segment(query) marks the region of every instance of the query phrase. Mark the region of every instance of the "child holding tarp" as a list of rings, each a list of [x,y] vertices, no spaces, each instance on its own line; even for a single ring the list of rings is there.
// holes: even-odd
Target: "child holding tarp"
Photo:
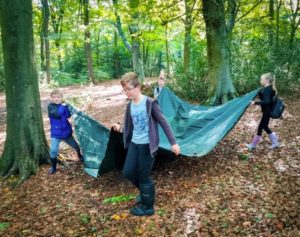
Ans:
[[[248,149],[252,150],[256,148],[258,143],[262,140],[261,135],[262,137],[262,131],[264,130],[268,135],[272,143],[270,148],[273,149],[278,148],[279,146],[278,138],[276,134],[270,130],[269,125],[268,127],[271,116],[271,114],[273,107],[274,98],[277,94],[277,91],[275,83],[275,76],[271,73],[266,73],[262,75],[261,76],[260,82],[263,87],[258,93],[258,95],[260,99],[259,101],[251,101],[251,105],[259,105],[261,106],[262,116],[258,128],[257,133],[253,138],[252,142],[249,144],[247,144]]]
[[[154,89],[154,90],[153,94],[155,99],[157,98],[161,91],[162,91],[165,84],[165,74],[163,70],[161,70],[160,73],[157,83],[158,84]]]
[[[141,93],[141,86],[136,73],[131,72],[124,75],[121,80],[123,91],[131,101],[127,106],[125,114],[125,118],[123,131],[124,147],[128,149],[127,155],[123,171],[124,176],[130,181],[139,189],[140,193],[137,197],[136,202],[137,205],[129,211],[134,215],[139,216],[154,215],[155,190],[154,183],[150,175],[159,143],[158,124],[161,126],[167,137],[172,147],[173,152],[177,155],[180,153],[180,148],[176,143],[173,133],[167,121],[162,113],[156,100],[154,100],[146,96]],[[120,130],[119,125],[115,125],[114,130]]]
[[[54,174],[56,171],[57,159],[59,147],[60,142],[63,141],[73,148],[77,153],[79,160],[83,162],[83,157],[80,151],[79,145],[78,144],[72,135],[72,126],[68,120],[71,116],[70,112],[67,105],[63,101],[63,96],[60,90],[55,89],[50,93],[51,102],[48,106],[48,114],[50,121],[51,142],[50,147],[50,155],[51,167],[48,174]]]

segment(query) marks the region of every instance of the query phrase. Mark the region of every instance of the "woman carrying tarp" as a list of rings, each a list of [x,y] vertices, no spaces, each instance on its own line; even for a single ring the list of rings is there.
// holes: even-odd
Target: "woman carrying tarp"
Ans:
[[[258,143],[262,140],[262,131],[264,130],[268,135],[272,143],[270,148],[273,149],[278,148],[279,146],[278,138],[276,134],[270,130],[269,125],[269,121],[270,121],[274,98],[277,94],[277,90],[275,84],[275,76],[271,73],[266,73],[262,75],[261,76],[260,82],[263,87],[258,93],[258,95],[260,99],[259,101],[251,101],[251,105],[259,105],[261,106],[262,116],[258,128],[257,133],[253,138],[252,142],[249,144],[247,144],[248,149],[252,150],[256,148]]]

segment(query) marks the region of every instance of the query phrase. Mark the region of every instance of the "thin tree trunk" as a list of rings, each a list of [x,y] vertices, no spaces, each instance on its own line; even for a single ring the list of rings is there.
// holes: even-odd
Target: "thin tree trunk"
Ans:
[[[230,99],[234,97],[236,92],[230,77],[230,70],[229,61],[228,44],[227,39],[225,17],[224,8],[224,4],[223,0],[203,0],[203,13],[205,21],[206,27],[207,49],[208,67],[208,71],[209,89],[208,94],[210,98],[210,103],[214,105],[221,104],[226,102]]]
[[[274,13],[274,0],[269,0],[269,19],[270,21],[268,29],[269,33],[269,44],[272,48],[274,39],[273,36],[273,29]]]
[[[63,65],[61,51],[60,43],[60,39],[56,40],[55,39],[55,44],[57,51],[57,60],[60,72],[61,71],[63,70]]]
[[[47,149],[47,142],[44,133],[40,97],[38,87],[38,82],[34,54],[34,46],[32,16],[32,0],[12,0],[8,1],[0,1],[0,21],[2,38],[5,74],[5,86],[7,113],[6,124],[7,124],[6,133],[6,137],[3,154],[0,160],[0,174],[3,176],[8,176],[19,173],[19,179],[15,185],[18,185],[25,180],[32,174],[36,174],[39,163],[46,163],[49,156]]]
[[[184,26],[185,30],[184,37],[184,71],[187,72],[189,71],[190,61],[190,55],[191,49],[190,51],[191,43],[191,33],[193,22],[192,14],[194,3],[195,5],[195,1],[191,2],[191,0],[185,0],[185,15]]]
[[[44,53],[43,49],[45,46],[45,56],[46,60],[45,65],[43,62],[43,65],[44,67],[41,69],[46,71],[46,75],[47,81],[49,84],[51,79],[50,72],[50,48],[48,36],[49,20],[49,9],[48,0],[42,0],[42,24],[42,35],[41,54],[41,58],[43,61],[44,57],[42,54],[43,53]]]
[[[45,48],[44,44],[43,33],[41,29],[40,38],[40,44],[41,42],[40,51],[40,57],[41,61],[40,66],[42,71],[45,71],[46,70],[45,59],[45,54],[44,50],[45,52],[44,48]]]
[[[97,39],[96,54],[96,66],[99,67],[100,61],[100,29],[97,34]]]
[[[113,63],[114,63],[113,65],[114,69],[113,72],[113,76],[114,78],[118,78],[121,74],[121,66],[119,50],[118,43],[118,37],[116,29],[114,32],[114,47],[113,60],[114,58]]]
[[[279,37],[280,21],[279,17],[280,15],[280,10],[282,3],[282,1],[280,0],[277,1],[276,16],[276,48],[280,47],[279,46]]]
[[[120,17],[115,9],[116,20],[116,25],[120,36],[125,46],[130,52],[132,56],[133,70],[133,71],[137,73],[139,80],[143,83],[145,77],[144,73],[143,62],[141,58],[140,48],[139,29],[138,24],[139,20],[139,16],[138,7],[141,1],[137,0],[130,0],[129,3],[132,15],[133,15],[131,20],[132,24],[129,26],[129,30],[131,35],[132,41],[132,46],[128,41],[123,31],[123,30]],[[113,0],[113,4],[117,10],[117,0]]]
[[[166,69],[167,75],[168,78],[170,74],[170,65],[169,52],[169,48],[168,33],[168,24],[166,24],[165,29],[165,33],[166,41],[165,39],[166,55],[166,61],[167,67]]]
[[[57,60],[60,72],[61,71],[63,70],[62,54],[61,51],[60,43],[62,31],[62,25],[64,14],[64,10],[62,6],[59,6],[58,13],[53,10],[52,8],[51,13],[52,24],[54,32],[58,37],[55,40],[55,44],[57,52]]]
[[[93,83],[95,83],[95,79],[93,69],[92,53],[91,46],[91,36],[89,28],[89,0],[84,0],[84,5],[83,3],[84,9],[84,24],[86,28],[85,31],[85,41],[84,45],[86,58],[88,71],[89,76],[89,80]]]

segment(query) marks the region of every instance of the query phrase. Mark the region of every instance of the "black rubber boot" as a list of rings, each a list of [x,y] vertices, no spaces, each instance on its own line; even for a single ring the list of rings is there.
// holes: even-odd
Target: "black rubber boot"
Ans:
[[[56,171],[57,162],[57,158],[50,158],[51,166],[51,168],[50,168],[48,173],[50,174],[54,174]]]
[[[135,207],[130,210],[131,214],[135,215],[136,216],[145,216],[152,215],[156,212],[154,211],[155,193],[155,189],[154,184],[150,184],[148,185],[140,185],[141,199],[141,204],[136,207]]]

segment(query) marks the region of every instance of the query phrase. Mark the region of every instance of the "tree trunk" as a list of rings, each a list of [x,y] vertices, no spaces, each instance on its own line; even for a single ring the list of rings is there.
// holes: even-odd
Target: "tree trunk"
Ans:
[[[170,65],[169,52],[169,48],[168,33],[168,24],[166,24],[165,30],[165,34],[166,40],[165,39],[166,54],[166,66],[167,64],[166,68],[167,66],[166,71],[167,77],[169,77],[170,73]]]
[[[116,29],[114,32],[114,45],[113,60],[114,58],[113,63],[113,76],[114,78],[118,78],[121,74],[121,66],[119,50],[118,43],[118,37]]]
[[[97,38],[96,51],[96,67],[98,68],[100,64],[100,31],[101,33],[100,29],[97,34]]]
[[[236,19],[238,12],[239,8],[237,2],[237,0],[228,0],[228,8],[227,13],[228,11],[228,17],[226,27],[227,40],[228,50],[229,64],[230,70],[230,74],[232,71],[232,60],[231,45],[232,39],[233,37],[232,32],[235,25]]]
[[[138,36],[135,35],[138,34],[138,30],[136,27],[136,26],[131,25],[130,30],[130,32],[132,36],[132,55],[133,69],[138,75],[140,80],[143,82],[145,77],[144,73],[143,64],[141,56],[140,47],[140,41]]]
[[[208,67],[208,71],[209,89],[208,94],[210,98],[210,104],[216,105],[224,103],[235,96],[236,92],[230,77],[230,72],[229,59],[227,38],[224,8],[224,4],[223,0],[203,0],[203,13],[205,21],[206,27],[207,49]]]
[[[9,1],[0,1],[0,21],[2,38],[5,74],[5,84],[7,115],[6,122],[7,126],[6,131],[6,137],[2,159],[0,159],[0,174],[3,176],[8,176],[19,173],[19,179],[16,185],[18,185],[32,174],[36,174],[39,163],[46,163],[49,156],[47,149],[47,143],[44,132],[42,118],[41,107],[34,53],[34,47],[32,17],[32,0],[11,0]]]
[[[273,36],[273,29],[274,13],[274,0],[269,0],[269,19],[270,21],[268,29],[269,35],[269,44],[272,48],[274,39]]]
[[[84,46],[87,64],[89,79],[92,83],[95,83],[95,79],[93,69],[92,53],[91,46],[91,36],[89,28],[88,29],[89,23],[89,0],[84,0],[84,5],[83,3],[84,9],[84,24],[86,28],[85,31],[85,41]]]
[[[143,66],[143,62],[141,58],[140,48],[139,31],[138,23],[139,21],[139,16],[138,7],[141,1],[137,0],[130,0],[129,2],[131,14],[132,15],[131,22],[132,22],[129,28],[132,40],[132,45],[130,45],[123,31],[120,17],[115,9],[116,20],[116,25],[120,36],[125,46],[130,52],[132,56],[133,70],[133,71],[137,73],[139,79],[143,84],[143,82],[145,78]],[[113,0],[113,4],[117,10],[117,0]]]
[[[57,60],[60,72],[61,71],[63,70],[63,65],[61,51],[60,43],[60,39],[56,39],[55,41],[55,45],[57,50]]]
[[[190,1],[191,0],[185,0],[185,15],[184,26],[185,30],[184,35],[184,71],[187,72],[189,71],[190,60],[190,56],[191,38],[191,33],[193,22],[192,15],[193,7],[195,3]]]
[[[57,52],[57,60],[59,68],[60,72],[61,71],[63,70],[62,55],[61,50],[60,43],[62,32],[62,24],[64,16],[64,11],[63,6],[59,6],[61,5],[59,4],[57,12],[54,11],[52,7],[51,12],[51,16],[53,29],[54,33],[58,36],[55,40],[55,44]]]
[[[280,0],[277,1],[276,10],[276,39],[275,48],[278,48],[279,46],[279,37],[280,31],[279,33],[280,27],[280,10],[282,3],[282,1]]]
[[[143,60],[142,62],[141,52],[140,47],[141,49],[140,42],[140,32],[139,25],[140,15],[139,10],[140,0],[130,0],[129,2],[131,14],[131,23],[129,27],[130,34],[131,34],[132,43],[131,52],[132,50],[132,55],[133,69],[138,75],[140,80],[143,82],[145,78],[143,66]]]
[[[49,20],[49,9],[48,0],[42,0],[42,32],[41,51],[41,57],[43,65],[42,70],[46,70],[46,75],[47,81],[49,84],[51,79],[50,74],[50,48],[48,36]],[[45,63],[43,62],[46,57],[46,61]],[[45,53],[45,58],[44,55],[44,51]],[[44,47],[45,51],[43,49]]]

